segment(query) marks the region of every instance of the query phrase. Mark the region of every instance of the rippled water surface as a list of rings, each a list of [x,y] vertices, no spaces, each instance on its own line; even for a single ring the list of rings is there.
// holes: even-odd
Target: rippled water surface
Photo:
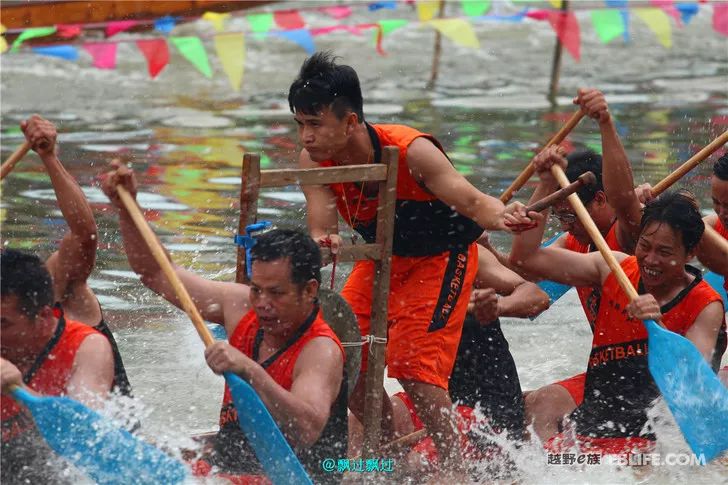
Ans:
[[[177,263],[213,279],[234,280],[235,250],[230,239],[238,223],[238,200],[242,154],[247,151],[261,153],[263,168],[293,167],[297,151],[296,131],[285,100],[287,89],[306,53],[281,39],[248,40],[242,92],[233,93],[214,59],[215,79],[206,81],[175,52],[170,65],[156,80],[148,80],[143,59],[127,44],[120,45],[118,70],[95,71],[86,59],[77,64],[23,53],[2,56],[2,159],[23,141],[17,123],[35,111],[56,122],[60,131],[60,158],[79,181],[94,208],[101,233],[97,267],[91,281],[119,343],[143,415],[146,432],[180,444],[188,434],[214,429],[224,382],[206,368],[200,342],[187,317],[144,288],[125,261],[116,218],[94,179],[117,156],[131,162],[140,180],[140,200],[148,218]],[[508,186],[533,153],[574,112],[569,102],[579,86],[594,86],[604,90],[634,168],[636,181],[654,183],[728,127],[728,44],[711,29],[710,8],[704,7],[690,25],[673,31],[673,49],[664,49],[644,25],[633,22],[631,44],[600,45],[592,29],[582,26],[582,60],[578,64],[566,55],[561,76],[560,107],[552,111],[545,99],[554,38],[547,25],[531,21],[523,24],[476,23],[481,49],[459,48],[445,41],[438,85],[430,91],[424,88],[430,71],[432,31],[408,26],[385,39],[386,57],[376,55],[369,36],[332,35],[316,38],[317,47],[332,49],[360,72],[365,96],[365,115],[370,122],[405,123],[438,136],[459,171],[483,191],[496,195]],[[506,320],[504,326],[525,390],[583,371],[592,337],[575,294],[570,293],[536,321]],[[66,229],[49,182],[36,155],[30,154],[3,184],[0,210],[3,244],[50,254]],[[660,468],[642,477],[597,466],[576,472],[550,466],[534,446],[518,453],[519,474],[526,483],[589,482],[682,483],[686,481],[709,483],[725,480],[725,466]],[[303,197],[296,186],[262,192],[259,213],[282,227],[303,225]],[[596,124],[585,119],[570,137],[571,145],[601,149]],[[696,193],[708,213],[708,164],[692,172],[683,182]],[[415,17],[401,5],[398,13],[357,11],[357,22],[373,21],[387,16]],[[659,435],[669,437],[663,452],[687,449],[675,429],[668,426]],[[179,27],[180,31],[196,36],[210,29],[200,22]],[[330,26],[331,21],[311,13],[310,22]],[[508,237],[495,235],[497,245],[508,247]],[[337,284],[341,286],[347,268],[337,270]]]

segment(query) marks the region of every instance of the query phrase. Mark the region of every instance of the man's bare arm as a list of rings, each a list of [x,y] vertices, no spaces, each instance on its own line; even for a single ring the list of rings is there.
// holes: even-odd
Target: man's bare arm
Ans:
[[[67,385],[67,395],[91,408],[97,409],[101,408],[112,386],[114,375],[114,359],[110,343],[103,335],[95,334],[86,337],[78,348],[73,364],[72,372]]]

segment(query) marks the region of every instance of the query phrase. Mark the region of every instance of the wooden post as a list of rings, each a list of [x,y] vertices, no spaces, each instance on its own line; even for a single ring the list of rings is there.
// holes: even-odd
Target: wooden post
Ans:
[[[257,204],[260,187],[260,156],[256,153],[245,153],[243,157],[241,179],[240,204],[240,210],[238,230],[238,234],[244,234],[246,226],[257,221]],[[236,278],[236,283],[248,283],[245,250],[243,247],[237,246],[237,253]]]
[[[428,90],[433,88],[439,75],[439,66],[441,55],[442,34],[438,31],[436,31],[433,52],[433,59],[430,78],[426,86]],[[438,14],[437,18],[442,18],[444,15],[445,0],[440,0]]]
[[[549,89],[548,99],[552,107],[557,106],[556,97],[559,82],[562,54],[562,44],[557,35],[556,43],[553,56],[552,65],[551,77]],[[561,11],[565,14],[569,8],[569,0],[562,0]]]
[[[364,429],[363,456],[373,456],[379,448],[381,436],[381,415],[387,329],[388,301],[390,287],[391,259],[395,216],[397,175],[399,151],[396,147],[384,147],[383,160],[388,170],[387,179],[379,183],[379,201],[377,221],[376,243],[382,246],[379,260],[375,264],[375,274],[373,289],[370,331],[375,340],[370,342],[370,352],[365,384]]]

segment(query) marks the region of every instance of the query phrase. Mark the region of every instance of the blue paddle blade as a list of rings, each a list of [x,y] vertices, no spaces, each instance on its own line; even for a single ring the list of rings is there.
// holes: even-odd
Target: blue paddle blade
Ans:
[[[724,304],[724,308],[728,309],[728,297],[724,285],[724,277],[714,272],[708,271],[704,276],[704,280],[717,292],[721,295]]]
[[[230,372],[224,372],[238,416],[240,427],[254,451],[267,476],[275,485],[300,484],[312,484],[311,480],[262,401],[253,388],[245,381],[238,376]]]
[[[12,392],[13,398],[29,409],[41,434],[51,448],[60,456],[66,459],[99,484],[180,484],[188,474],[184,465],[153,446],[135,437],[125,430],[117,428],[97,413],[78,402],[65,397],[37,397],[20,388],[15,388]]]
[[[728,448],[728,389],[723,385],[695,346],[687,339],[660,326],[652,320],[644,320],[648,333],[648,361],[649,369],[667,404],[693,453],[699,457],[703,455],[706,461],[710,461]]]
[[[562,297],[572,286],[546,280],[538,282],[538,286],[549,296],[550,304],[552,304]],[[557,240],[564,233],[559,233],[543,243],[542,242],[542,247],[547,247]]]

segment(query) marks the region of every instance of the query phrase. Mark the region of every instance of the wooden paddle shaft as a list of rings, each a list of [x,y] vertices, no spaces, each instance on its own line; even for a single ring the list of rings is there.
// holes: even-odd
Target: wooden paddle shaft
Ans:
[[[686,174],[707,158],[713,153],[728,142],[728,130],[717,137],[708,145],[702,149],[652,188],[652,193],[655,197],[666,190]]]
[[[588,171],[578,177],[576,181],[539,200],[526,208],[526,212],[530,212],[532,211],[539,212],[547,208],[564,199],[569,195],[578,191],[582,186],[596,183],[596,176],[590,171]]]
[[[572,193],[567,197],[579,220],[602,255],[617,279],[619,284],[632,301],[639,296],[637,292],[624,272],[624,270],[614,256],[596,225],[587,211],[584,205],[577,195]],[[557,165],[552,165],[551,169],[552,173],[562,188],[569,187],[569,182],[562,168]]]
[[[198,310],[175,271],[172,264],[162,246],[149,226],[136,202],[125,188],[119,185],[117,191],[125,207],[154,257],[172,286],[184,310],[190,318],[206,347],[214,343],[214,339],[204,322]]]
[[[524,169],[514,181],[503,193],[500,197],[500,200],[504,203],[509,202],[515,193],[525,185],[535,172],[533,164],[529,162],[528,166]],[[584,115],[583,111],[580,110],[575,112],[567,122],[546,144],[543,148],[553,145],[561,143],[568,135],[572,130],[580,121]]]
[[[24,157],[31,148],[31,143],[27,141],[22,145],[13,153],[10,156],[2,165],[0,168],[0,180],[4,179],[12,170],[17,163]]]

